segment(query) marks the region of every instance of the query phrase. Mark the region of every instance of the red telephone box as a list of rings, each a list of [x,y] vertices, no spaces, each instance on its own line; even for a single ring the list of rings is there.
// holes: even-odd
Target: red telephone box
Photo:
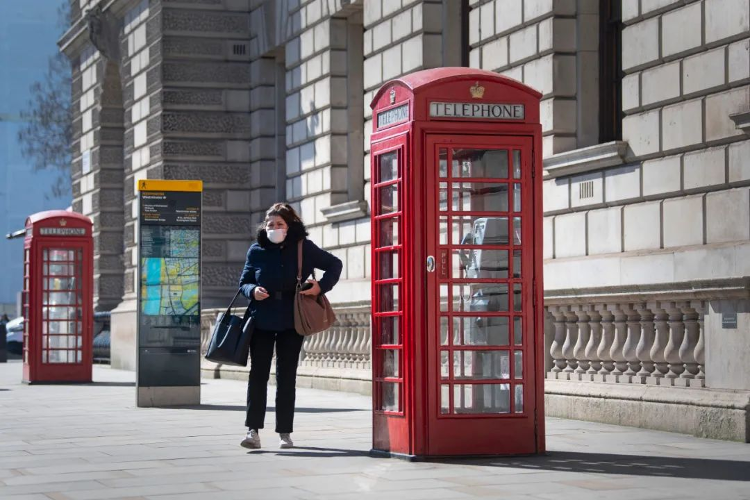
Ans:
[[[93,290],[93,254],[92,221],[88,217],[72,212],[56,210],[37,213],[27,218],[24,258],[23,315],[25,319],[23,345],[23,381],[27,383],[44,382],[92,382]]]
[[[502,455],[542,453],[545,449],[543,398],[543,336],[541,131],[538,92],[516,81],[490,72],[465,68],[440,68],[417,72],[385,84],[374,97],[371,148],[373,360],[373,452],[409,456]]]

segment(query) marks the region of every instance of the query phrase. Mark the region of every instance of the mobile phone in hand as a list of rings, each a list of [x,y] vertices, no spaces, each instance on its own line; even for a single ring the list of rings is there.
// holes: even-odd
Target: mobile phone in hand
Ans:
[[[302,284],[300,288],[300,291],[303,291],[311,289],[313,287],[313,283],[311,282],[306,282]]]

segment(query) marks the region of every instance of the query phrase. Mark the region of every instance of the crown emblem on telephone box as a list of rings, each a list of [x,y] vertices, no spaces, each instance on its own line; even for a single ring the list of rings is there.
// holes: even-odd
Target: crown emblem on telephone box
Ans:
[[[485,91],[485,87],[480,85],[478,81],[471,87],[470,88],[470,92],[472,96],[472,98],[479,99],[483,98]]]
[[[396,99],[396,93],[395,88],[391,88],[389,94],[390,104],[394,104]]]
[[[60,226],[65,227],[67,224],[67,220],[65,219],[60,219],[59,222]]]

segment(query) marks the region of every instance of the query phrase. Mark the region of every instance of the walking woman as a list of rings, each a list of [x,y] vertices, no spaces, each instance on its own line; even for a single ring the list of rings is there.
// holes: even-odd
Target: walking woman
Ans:
[[[249,249],[240,281],[241,292],[250,300],[250,311],[253,315],[255,328],[250,347],[251,366],[247,395],[247,411],[245,424],[248,428],[247,437],[240,443],[244,448],[256,449],[261,447],[259,430],[263,429],[267,402],[267,386],[275,343],[276,349],[276,381],[277,385],[275,406],[276,420],[275,432],[280,433],[280,448],[291,448],[294,416],[296,374],[300,351],[304,338],[294,330],[294,299],[297,281],[298,241],[303,240],[303,261],[301,278],[312,285],[299,293],[313,296],[330,291],[338,282],[342,269],[342,262],[307,239],[308,233],[299,216],[289,204],[276,203],[267,211],[265,220],[258,229],[257,240]],[[309,278],[315,268],[326,272],[319,282]]]

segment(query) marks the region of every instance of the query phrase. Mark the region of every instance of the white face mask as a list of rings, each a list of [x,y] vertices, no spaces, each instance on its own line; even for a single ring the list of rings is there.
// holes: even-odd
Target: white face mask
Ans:
[[[285,240],[287,233],[287,229],[274,229],[272,230],[267,230],[267,235],[269,240],[275,244],[279,244]]]

